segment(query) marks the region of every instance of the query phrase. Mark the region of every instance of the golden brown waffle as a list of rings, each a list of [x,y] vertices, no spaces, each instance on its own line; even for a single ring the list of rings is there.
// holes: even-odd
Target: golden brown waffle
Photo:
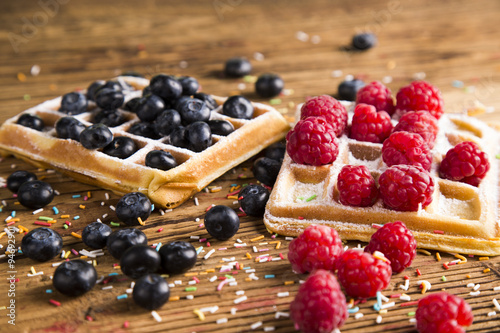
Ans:
[[[123,111],[127,119],[125,123],[110,129],[114,136],[126,136],[132,138],[140,149],[129,158],[121,159],[106,155],[99,150],[87,150],[78,141],[57,138],[54,125],[59,118],[68,115],[57,111],[60,105],[61,97],[48,101],[22,112],[40,116],[46,126],[43,131],[38,131],[16,124],[19,115],[7,120],[0,128],[0,150],[4,154],[12,154],[37,166],[47,168],[53,168],[74,178],[79,181],[109,189],[120,194],[135,191],[144,192],[154,203],[166,208],[176,207],[201,190],[216,178],[259,152],[267,146],[282,139],[288,130],[289,125],[282,115],[270,106],[254,103],[254,117],[249,120],[227,117],[221,113],[221,105],[226,98],[212,96],[220,106],[211,112],[211,119],[225,119],[233,124],[235,131],[225,137],[213,135],[213,144],[203,151],[198,153],[168,144],[168,138],[154,140],[126,132],[133,124],[140,121],[134,113]],[[167,171],[145,167],[145,157],[148,152],[155,149],[160,149],[171,153],[179,165]],[[146,79],[130,77],[118,77],[135,88],[126,94],[125,101],[141,95],[141,90],[150,83]],[[89,126],[97,109],[94,105],[94,110],[73,116]]]
[[[298,236],[309,224],[321,224],[330,226],[336,229],[343,240],[353,240],[368,241],[377,228],[371,224],[382,224],[398,220],[402,221],[413,231],[419,247],[449,252],[482,255],[500,255],[500,230],[498,218],[498,161],[496,157],[499,145],[499,134],[479,120],[462,115],[445,114],[439,121],[439,131],[433,152],[433,163],[431,171],[435,185],[432,203],[424,209],[414,212],[400,212],[385,208],[380,198],[373,207],[364,208],[345,206],[333,198],[337,176],[341,168],[346,164],[367,166],[376,180],[387,167],[381,157],[382,144],[375,144],[353,140],[344,135],[340,139],[339,156],[333,164],[317,167],[295,164],[287,154],[267,205],[264,217],[264,222],[269,231],[290,236]],[[448,149],[463,141],[475,141],[487,153],[491,164],[490,170],[478,188],[467,184],[439,178],[437,168]],[[345,103],[346,109],[353,108],[352,104]]]

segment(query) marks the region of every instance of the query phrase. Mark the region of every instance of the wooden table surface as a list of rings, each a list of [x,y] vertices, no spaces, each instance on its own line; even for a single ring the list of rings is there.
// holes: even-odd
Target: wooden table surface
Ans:
[[[87,85],[97,79],[108,79],[129,69],[149,77],[158,73],[196,76],[206,93],[229,95],[240,90],[255,101],[270,102],[256,97],[252,84],[239,79],[226,79],[220,74],[225,60],[232,56],[245,56],[252,61],[254,75],[272,71],[281,75],[289,92],[275,108],[292,116],[293,105],[304,101],[307,96],[336,93],[338,84],[348,75],[370,80],[384,80],[393,92],[417,78],[424,78],[441,89],[448,111],[480,110],[478,117],[492,124],[500,123],[500,31],[498,27],[499,1],[408,1],[396,0],[374,1],[255,1],[233,0],[193,1],[122,1],[118,2],[53,0],[31,1],[1,1],[0,18],[0,122],[45,100]],[[108,254],[97,258],[97,270],[99,277],[118,272],[106,285],[100,283],[82,297],[70,298],[54,291],[50,279],[59,257],[45,263],[38,263],[17,253],[15,258],[15,297],[8,296],[9,283],[0,283],[0,332],[155,332],[241,332],[258,331],[294,332],[293,323],[288,317],[289,305],[306,275],[294,275],[286,258],[289,241],[281,236],[271,238],[260,219],[243,217],[240,230],[233,239],[223,242],[209,239],[210,245],[190,237],[206,238],[208,233],[199,226],[209,205],[216,203],[238,208],[226,195],[232,184],[242,184],[254,181],[250,168],[252,161],[248,161],[212,183],[223,188],[220,193],[198,193],[199,207],[191,200],[162,216],[156,210],[141,229],[147,234],[150,244],[184,240],[205,248],[190,274],[170,277],[172,300],[157,311],[163,321],[157,322],[149,312],[136,306],[130,296],[121,300],[132,282],[112,265],[118,262]],[[451,254],[441,253],[443,261],[438,263],[432,250],[432,256],[419,254],[414,264],[403,273],[394,275],[385,296],[397,294],[406,274],[411,278],[409,294],[414,301],[423,297],[416,282],[422,278],[432,283],[432,291],[443,289],[465,298],[473,308],[475,319],[468,332],[499,332],[500,315],[488,316],[495,309],[492,300],[499,295],[493,288],[500,285],[499,258],[484,261],[471,257],[466,264],[442,268],[442,262],[455,260]],[[63,237],[65,251],[86,248],[80,240],[72,236],[71,232],[80,233],[85,225],[100,218],[106,223],[117,219],[110,207],[120,199],[107,191],[79,183],[49,170],[38,170],[19,160],[7,158],[0,163],[0,176],[5,178],[16,169],[32,170],[61,193],[42,214],[59,218],[53,226]],[[411,332],[414,326],[410,321],[417,306],[402,307],[400,299],[395,298],[396,306],[381,315],[383,321],[377,325],[373,298],[358,306],[364,317],[357,319],[351,314],[341,332]],[[6,188],[0,188],[0,199],[4,200],[0,219],[4,220],[15,210],[22,226],[32,229],[37,216],[19,205]],[[365,30],[376,32],[379,41],[376,47],[366,52],[345,51],[353,34]],[[225,260],[238,261],[243,269],[230,273],[238,284],[216,288],[226,273],[218,271]],[[15,327],[8,323],[9,299],[15,299]],[[256,263],[255,258],[263,253],[286,260]],[[61,214],[70,214],[71,228],[63,230]],[[2,281],[8,278],[6,258],[0,260]],[[471,296],[470,282],[480,285],[480,296]],[[206,311],[202,321],[193,311],[209,307],[215,312]],[[247,247],[235,248],[236,238],[246,243]],[[209,259],[202,258],[211,249],[217,249]],[[235,305],[242,292],[248,299]],[[43,275],[29,276],[32,267]],[[60,212],[57,216],[50,209],[56,205]],[[5,252],[7,236],[0,240]],[[22,234],[17,234],[16,246],[20,245]],[[58,307],[48,302],[52,299],[62,304]],[[246,269],[255,269],[255,280]],[[201,282],[190,286],[194,276]],[[280,249],[270,241],[281,241]],[[416,277],[416,268],[420,269],[422,276]],[[265,238],[251,241],[261,234]],[[197,290],[185,291],[194,285]],[[90,199],[82,199],[90,192]],[[214,275],[218,280],[209,282]]]

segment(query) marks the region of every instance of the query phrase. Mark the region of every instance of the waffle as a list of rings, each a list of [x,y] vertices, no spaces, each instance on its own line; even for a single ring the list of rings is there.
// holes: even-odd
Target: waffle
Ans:
[[[57,120],[67,114],[57,111],[61,102],[61,97],[48,101],[22,112],[37,115],[43,119],[45,127],[42,132],[16,124],[17,119],[22,113],[6,121],[0,128],[0,150],[3,155],[11,154],[39,167],[55,169],[79,181],[108,189],[120,194],[136,191],[144,193],[156,204],[166,208],[173,208],[179,205],[201,190],[219,176],[256,154],[267,146],[282,139],[288,130],[289,125],[282,115],[270,106],[254,103],[254,117],[249,120],[227,117],[221,113],[224,98],[213,96],[219,107],[211,111],[210,119],[222,119],[231,122],[236,130],[227,136],[212,135],[213,141],[211,146],[199,153],[170,145],[167,137],[155,140],[132,134],[126,131],[134,124],[140,121],[134,113],[121,110],[128,121],[110,129],[114,136],[124,136],[132,138],[140,149],[127,159],[121,159],[104,154],[101,149],[95,150],[88,150],[75,140],[57,138],[54,126]],[[163,150],[171,153],[178,163],[178,167],[165,171],[145,166],[145,155],[152,150]],[[130,91],[125,92],[125,102],[142,94],[141,90],[150,83],[147,79],[123,76],[116,79],[120,82],[127,82],[131,87]],[[90,111],[74,116],[86,125],[90,125],[94,115],[99,109],[89,104]]]
[[[499,133],[479,120],[463,115],[445,114],[439,121],[439,131],[433,152],[433,161],[431,172],[435,185],[432,203],[424,209],[413,212],[403,212],[387,209],[380,198],[372,207],[364,208],[345,206],[338,201],[338,193],[335,187],[337,176],[341,168],[346,164],[367,166],[376,180],[387,167],[381,157],[382,144],[375,144],[353,140],[344,135],[340,138],[338,158],[331,165],[317,166],[297,165],[287,154],[265,210],[264,222],[269,231],[289,236],[298,236],[308,225],[315,224],[327,225],[336,229],[343,240],[369,241],[371,236],[376,230],[377,225],[400,220],[413,232],[419,247],[455,253],[482,255],[500,255],[500,230],[498,218],[498,161],[496,157],[498,152]],[[464,183],[441,179],[438,175],[438,166],[448,150],[462,141],[475,141],[489,156],[490,170],[479,186],[475,187]],[[347,110],[354,108],[352,103],[344,103]]]

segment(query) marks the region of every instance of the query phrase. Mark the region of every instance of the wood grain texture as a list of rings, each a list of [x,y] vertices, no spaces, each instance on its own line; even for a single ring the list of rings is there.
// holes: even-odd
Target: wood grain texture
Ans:
[[[0,122],[42,101],[88,85],[96,79],[106,79],[128,70],[138,71],[148,77],[158,73],[196,76],[206,92],[224,96],[239,90],[256,101],[269,102],[256,97],[252,83],[241,88],[242,80],[222,78],[221,71],[225,60],[232,56],[245,56],[252,60],[254,75],[269,72],[279,73],[293,94],[283,97],[277,108],[292,116],[294,105],[311,95],[334,94],[345,75],[351,74],[368,81],[392,78],[388,85],[394,93],[419,73],[441,89],[448,111],[462,111],[480,103],[496,110],[477,116],[492,124],[500,124],[500,32],[498,25],[499,1],[401,1],[397,0],[355,1],[260,1],[230,0],[198,1],[122,1],[118,4],[92,0],[83,2],[58,0],[39,2],[21,0],[0,3]],[[281,237],[271,238],[260,219],[244,217],[237,237],[248,247],[234,248],[235,239],[224,242],[209,239],[211,247],[189,236],[207,237],[206,231],[199,227],[208,205],[225,204],[237,209],[238,205],[226,197],[231,185],[253,182],[250,160],[212,183],[223,188],[219,193],[198,193],[199,207],[191,200],[163,216],[155,211],[142,229],[147,235],[151,244],[184,239],[205,248],[192,271],[200,281],[196,291],[186,292],[191,276],[169,277],[168,282],[181,281],[170,293],[180,297],[157,310],[163,322],[156,322],[149,312],[136,307],[131,298],[117,300],[130,286],[131,280],[120,275],[105,285],[100,284],[87,294],[77,298],[66,297],[56,292],[46,293],[51,288],[52,263],[62,260],[57,258],[45,263],[38,263],[16,253],[16,326],[8,325],[7,309],[1,309],[0,331],[18,332],[237,332],[264,331],[264,327],[274,327],[276,332],[294,332],[290,318],[276,316],[280,312],[288,313],[289,305],[306,275],[294,275],[287,261],[255,262],[256,255],[268,254],[277,259],[280,253],[286,258],[288,241]],[[499,257],[484,261],[469,257],[467,263],[444,269],[441,263],[456,259],[451,255],[442,253],[442,262],[420,253],[412,267],[394,277],[384,295],[400,293],[405,274],[411,278],[409,294],[414,301],[422,297],[416,281],[427,279],[435,290],[445,289],[468,300],[476,318],[469,332],[498,332],[498,316],[488,317],[488,313],[495,310],[492,301],[499,293],[492,288],[500,285]],[[111,194],[108,201],[103,190],[75,182],[59,174],[35,169],[16,159],[8,158],[0,163],[0,176],[5,178],[15,169],[29,169],[52,184],[60,193],[42,215],[55,216],[50,207],[56,205],[60,212],[53,228],[63,235],[64,250],[81,250],[85,245],[70,232],[80,233],[85,225],[100,218],[105,222],[116,221],[116,216],[110,208],[119,198]],[[351,315],[341,332],[412,332],[409,314],[417,307],[401,307],[399,299],[377,325],[373,299],[359,305],[363,317],[357,320]],[[220,292],[215,289],[219,281],[209,282],[211,276],[224,277],[217,267],[232,257],[243,266],[253,268],[259,280],[245,281],[249,274],[240,269],[235,275],[237,286],[225,285]],[[2,187],[0,196],[7,204],[0,213],[2,221],[15,209],[20,224],[32,230],[37,215],[18,205],[8,190]],[[350,52],[345,50],[354,32],[372,30],[379,38],[378,46],[367,52]],[[107,254],[96,259],[99,276],[121,271],[112,267],[117,261]],[[204,322],[198,319],[192,310],[216,305],[220,308],[214,313],[207,312]],[[0,308],[7,305],[8,284],[0,283]],[[468,282],[480,283],[480,296],[471,296]],[[1,280],[8,279],[6,258],[0,260]],[[235,305],[236,290],[244,290],[248,300]],[[72,226],[65,231],[60,214],[69,214]],[[41,69],[39,76],[32,76],[29,71],[36,63]],[[28,278],[31,266],[45,274]],[[296,39],[297,31],[307,33],[308,42]],[[216,252],[207,260],[202,257],[212,247]],[[280,250],[274,244],[261,244],[275,240],[282,241]],[[60,308],[50,305],[49,298],[61,302]],[[254,60],[255,52],[263,54],[263,61]],[[341,77],[332,77],[333,70],[342,70]],[[45,10],[40,3],[59,5]],[[266,237],[256,242],[249,241],[260,234]],[[0,241],[4,251],[8,239],[4,236]],[[82,200],[89,190],[92,195],[88,201]],[[216,324],[220,318],[228,318],[227,323]],[[415,268],[421,269],[422,277],[416,277]],[[269,249],[254,254],[252,244],[259,250]],[[252,324],[259,322],[263,325],[252,329]],[[122,327],[126,320],[130,325],[127,330]],[[17,234],[16,247],[23,235]],[[111,284],[112,290],[101,290]],[[287,291],[289,296],[277,297]],[[94,321],[85,320],[88,314]]]

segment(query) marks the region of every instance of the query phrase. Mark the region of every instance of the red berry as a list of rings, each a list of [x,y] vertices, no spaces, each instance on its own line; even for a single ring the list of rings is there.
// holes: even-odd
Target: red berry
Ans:
[[[362,103],[371,105],[375,106],[377,111],[386,111],[391,117],[395,110],[394,107],[394,102],[391,91],[384,85],[378,81],[374,81],[369,84],[363,87],[358,91],[356,100],[356,104]]]
[[[343,205],[363,207],[372,206],[378,197],[378,190],[375,184],[375,181],[367,167],[363,165],[356,166],[350,165],[346,165],[341,170],[337,179],[337,188],[339,192],[339,200]]]
[[[295,298],[290,305],[290,315],[297,329],[304,333],[329,333],[343,325],[348,316],[346,300],[335,277],[330,271],[319,269],[310,274],[306,281],[301,285]]]
[[[407,86],[401,88],[397,94],[396,99],[397,99],[396,110],[399,114],[403,114],[409,111],[417,111],[424,110],[429,112],[437,119],[439,119],[443,113],[443,102],[440,91],[436,87],[425,81],[415,81]]]
[[[416,311],[417,328],[419,333],[434,333],[449,332],[458,333],[465,332],[464,326],[470,326],[473,321],[473,314],[470,306],[466,301],[459,297],[443,292],[438,292],[427,296],[421,299],[418,303],[418,307]]]
[[[481,181],[485,176],[490,167],[490,165],[487,154],[481,151],[476,143],[467,141],[459,144],[449,150],[440,165],[439,171],[440,177],[469,184],[473,186],[478,186]]]
[[[343,252],[343,248],[341,240],[336,230],[330,227],[322,225],[309,225],[306,230],[289,244],[289,249],[288,258],[292,265],[292,270],[297,273],[302,273],[311,272],[315,269],[319,269],[334,270],[336,260]]]
[[[399,121],[397,125],[394,127],[393,132],[401,131],[405,131],[419,134],[426,142],[431,150],[434,146],[435,141],[438,131],[438,121],[433,115],[426,111],[409,111],[402,116]]]
[[[354,297],[367,298],[376,296],[377,292],[386,288],[390,282],[392,271],[389,261],[385,261],[381,259],[375,258],[372,254],[364,252],[361,250],[349,249],[337,260],[337,276],[347,295]]]
[[[399,165],[393,165],[383,172],[379,178],[379,186],[380,194],[386,206],[397,211],[417,211],[419,207],[424,208],[432,202],[432,195],[434,191],[434,182],[429,173],[419,166]]]
[[[287,142],[286,149],[293,161],[299,164],[315,165],[315,166],[333,163],[338,155],[338,141],[332,126],[322,117],[309,117],[299,121],[291,131],[286,135]]]
[[[432,162],[432,155],[428,146],[422,137],[416,133],[404,132],[395,132],[390,135],[388,139],[384,141],[382,149],[382,160],[389,166],[400,164],[420,166],[429,172]]]
[[[374,233],[371,237],[369,244],[365,247],[364,251],[372,254],[376,251],[383,253],[388,260],[390,260],[392,271],[394,273],[402,272],[407,267],[409,267],[416,256],[416,251],[417,243],[411,231],[407,229],[404,223],[400,221],[395,221],[397,222],[388,223]]]
[[[328,123],[332,126],[337,137],[342,135],[347,125],[347,111],[343,105],[333,97],[326,95],[321,95],[310,99],[304,103],[301,109],[301,120],[311,116],[320,116],[325,118]]]
[[[374,106],[365,104],[358,104],[355,108],[350,131],[350,138],[360,141],[364,141],[376,143],[382,143],[390,134],[393,128],[389,114],[384,111],[377,112]]]

